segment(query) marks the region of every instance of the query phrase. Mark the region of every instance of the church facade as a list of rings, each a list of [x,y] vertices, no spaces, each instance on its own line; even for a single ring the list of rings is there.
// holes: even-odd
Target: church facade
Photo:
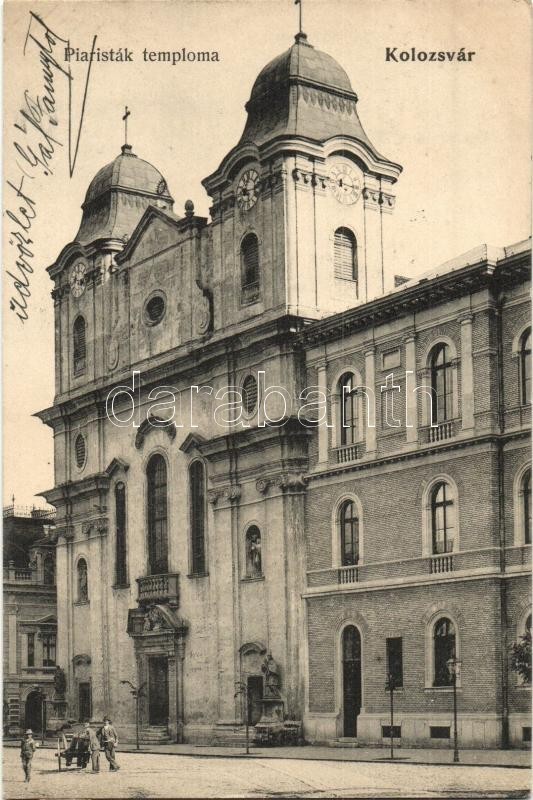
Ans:
[[[510,668],[509,647],[529,630],[530,499],[529,420],[530,405],[529,242],[498,250],[482,246],[416,282],[395,275],[391,228],[400,166],[377,152],[361,125],[351,81],[336,60],[312,47],[301,32],[290,49],[264,67],[253,85],[243,137],[203,183],[213,202],[210,220],[196,215],[191,200],[180,217],[164,176],[125,144],[120,155],[97,173],[86,192],[80,229],[50,268],[55,312],[55,399],[39,417],[54,429],[55,487],[43,494],[57,508],[58,662],[67,675],[68,716],[111,717],[126,739],[135,735],[135,706],[130,687],[140,688],[139,721],[145,740],[228,742],[240,737],[246,715],[253,726],[265,715],[264,695],[279,695],[285,719],[300,724],[311,743],[345,739],[377,744],[392,733],[405,744],[448,746],[452,736],[452,693],[456,692],[459,735],[464,746],[518,745],[529,736],[529,689]],[[397,708],[392,731],[388,708],[391,683]]]

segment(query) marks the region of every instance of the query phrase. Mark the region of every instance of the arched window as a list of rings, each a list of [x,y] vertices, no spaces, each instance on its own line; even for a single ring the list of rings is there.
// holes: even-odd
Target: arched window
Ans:
[[[77,564],[77,586],[78,590],[77,595],[78,602],[87,602],[89,598],[88,589],[88,571],[86,559],[80,558]]]
[[[257,381],[254,375],[247,375],[244,380],[242,386],[242,402],[245,413],[250,416],[254,413],[257,407],[258,395],[258,386]]]
[[[521,404],[525,405],[531,402],[531,329],[529,328],[522,336],[520,351],[520,396]]]
[[[86,324],[84,318],[80,315],[75,319],[73,327],[73,366],[74,374],[78,375],[84,372],[86,368]]]
[[[148,504],[147,514],[148,520],[148,536],[149,568],[150,574],[159,574],[168,572],[168,531],[167,498],[167,470],[164,458],[160,454],[156,454],[151,457],[147,468],[148,490],[147,496]]]
[[[261,533],[259,529],[256,525],[251,525],[246,532],[246,573],[247,577],[255,577],[262,576],[262,563],[261,540]]]
[[[335,231],[334,238],[334,273],[336,278],[354,281],[358,281],[357,246],[356,239],[352,231],[346,228],[341,227]]]
[[[524,474],[522,480],[521,494],[523,507],[524,539],[524,544],[531,544],[531,525],[532,521],[531,516],[531,467]]]
[[[48,555],[44,558],[43,565],[43,581],[45,585],[55,585],[55,563],[53,555]]]
[[[453,368],[449,348],[447,344],[441,343],[434,348],[430,357],[431,387],[432,391],[431,414],[431,423],[434,425],[444,422],[453,418]]]
[[[341,414],[341,445],[348,445],[353,444],[358,441],[358,398],[354,375],[350,373],[346,373],[341,378],[339,382],[339,387]]]
[[[433,636],[434,676],[433,686],[450,686],[453,682],[453,673],[449,667],[448,660],[455,659],[456,653],[456,640],[455,627],[450,619],[445,617],[438,619],[434,626]]]
[[[436,484],[432,490],[431,495],[431,518],[432,550],[433,554],[438,554],[452,552],[454,548],[455,524],[455,510],[453,493],[449,484],[443,481]]]
[[[259,244],[256,234],[250,233],[243,238],[241,245],[241,274],[242,288],[247,289],[258,288],[259,284]]]
[[[205,519],[206,515],[205,500],[205,472],[203,463],[199,460],[192,463],[189,471],[190,489],[191,539],[191,544],[192,574],[197,575],[204,575],[206,571],[205,544]]]
[[[116,540],[115,579],[116,586],[122,586],[127,585],[127,561],[126,538],[126,489],[124,483],[120,482],[115,485],[115,518]]]
[[[359,521],[356,510],[355,503],[351,500],[347,500],[341,506],[339,516],[339,525],[341,556],[341,566],[347,566],[357,565],[359,561]]]

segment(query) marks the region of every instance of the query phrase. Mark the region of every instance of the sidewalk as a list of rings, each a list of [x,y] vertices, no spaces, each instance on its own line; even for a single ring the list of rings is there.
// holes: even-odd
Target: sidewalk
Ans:
[[[231,758],[263,758],[309,760],[369,762],[390,762],[390,750],[386,748],[308,746],[294,747],[255,747],[251,744],[249,756],[245,753],[245,746],[233,747],[207,746],[190,744],[142,745],[138,752],[134,743],[119,744],[118,752],[206,757]],[[460,754],[459,766],[484,766],[508,768],[531,769],[531,753],[527,750],[462,750]],[[438,765],[449,765],[453,763],[453,749],[394,748],[394,761],[399,764]],[[20,747],[20,740],[4,740],[4,747]],[[46,739],[44,748],[56,749],[56,740]]]

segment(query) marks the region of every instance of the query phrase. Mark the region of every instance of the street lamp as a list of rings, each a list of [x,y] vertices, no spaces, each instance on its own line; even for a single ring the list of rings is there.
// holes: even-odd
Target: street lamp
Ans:
[[[394,759],[394,743],[393,738],[394,716],[394,707],[393,700],[395,685],[395,680],[392,672],[389,672],[387,679],[386,688],[390,693],[390,755],[391,759]]]
[[[248,696],[247,683],[242,680],[235,682],[236,691],[234,695],[234,698],[241,694],[241,703],[243,699],[244,701],[245,728],[246,742],[246,754],[249,755],[249,719],[248,700]]]
[[[39,685],[35,685],[35,690],[38,696],[40,702],[41,718],[41,743],[44,747],[45,740],[46,712],[46,696],[43,690]]]
[[[457,679],[460,675],[460,670],[461,662],[454,657],[450,658],[446,663],[449,674],[452,680],[453,694],[453,707],[454,729],[454,748],[453,763],[459,763],[458,733],[457,720]]]
[[[139,750],[140,749],[139,740],[139,710],[140,698],[145,696],[143,689],[147,682],[143,682],[139,687],[134,686],[130,681],[126,680],[121,680],[119,683],[129,685],[131,688],[130,694],[132,695],[135,700],[136,704],[136,749]]]

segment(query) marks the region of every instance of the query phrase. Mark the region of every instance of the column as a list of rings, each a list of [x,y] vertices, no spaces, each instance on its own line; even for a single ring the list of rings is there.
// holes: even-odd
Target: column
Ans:
[[[376,413],[375,390],[375,346],[370,346],[365,352],[365,378],[367,414],[365,436],[366,434],[366,452],[371,453],[376,451]]]
[[[326,361],[319,363],[317,370],[317,382],[319,391],[326,397],[326,414],[325,418],[318,426],[318,460],[320,464],[325,464],[328,460],[329,431],[328,426],[328,414],[329,408],[328,395],[327,376]]]
[[[405,338],[405,353],[406,375],[405,389],[406,393],[406,441],[410,443],[414,443],[418,441],[418,417],[417,404],[416,381],[416,334],[412,333]]]
[[[18,651],[17,642],[17,611],[15,606],[15,609],[9,613],[8,620],[8,639],[9,643],[8,648],[9,672],[11,674],[17,674],[17,655]]]
[[[469,313],[460,316],[459,321],[461,325],[461,389],[462,411],[462,426],[463,430],[472,430],[474,427],[474,395],[473,372],[472,339],[472,329],[473,315]]]

